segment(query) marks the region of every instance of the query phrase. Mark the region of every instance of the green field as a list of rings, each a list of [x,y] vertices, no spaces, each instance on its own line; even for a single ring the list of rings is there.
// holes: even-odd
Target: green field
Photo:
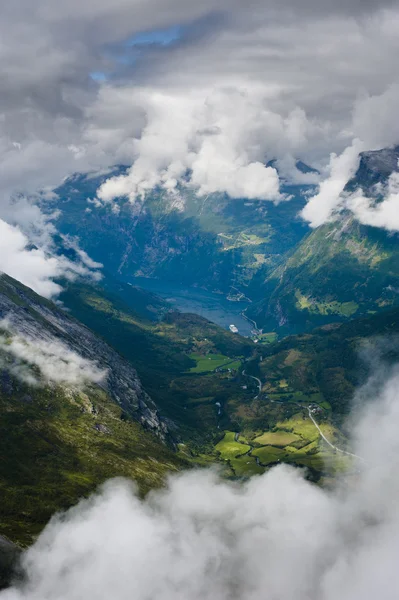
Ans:
[[[235,432],[226,432],[224,438],[215,446],[215,450],[220,453],[221,457],[225,460],[233,459],[247,453],[250,449],[249,445],[239,443],[235,441]]]
[[[254,442],[263,446],[267,446],[270,445],[280,447],[284,447],[293,443],[300,440],[300,436],[292,433],[288,433],[284,431],[277,431],[275,432],[266,432],[260,436],[256,437],[254,440]]]
[[[241,360],[236,360],[224,355],[220,354],[212,354],[202,355],[197,353],[193,353],[189,355],[191,359],[196,361],[196,366],[190,369],[190,373],[204,373],[213,371],[218,368],[224,367],[234,370],[238,369],[241,364]]]
[[[278,428],[286,432],[292,433],[297,435],[304,439],[308,440],[309,442],[317,440],[319,436],[319,433],[317,429],[309,418],[303,418],[302,414],[298,413],[289,419],[279,423],[277,425]]]
[[[258,457],[262,465],[266,466],[272,463],[278,462],[287,454],[285,450],[271,446],[266,446],[253,450],[252,455]]]
[[[342,316],[349,317],[356,313],[359,307],[357,303],[353,301],[345,302],[339,302],[334,300],[330,301],[320,301],[312,298],[301,293],[301,290],[296,290],[295,295],[297,300],[296,307],[301,310],[308,310],[312,313],[323,315],[337,314]]]
[[[258,465],[254,457],[248,455],[244,455],[237,458],[230,459],[230,465],[232,469],[237,477],[249,477],[255,475],[264,473],[264,468]]]
[[[278,338],[278,334],[274,332],[269,332],[267,333],[262,333],[262,334],[258,336],[258,338],[261,343],[268,344],[275,342]]]

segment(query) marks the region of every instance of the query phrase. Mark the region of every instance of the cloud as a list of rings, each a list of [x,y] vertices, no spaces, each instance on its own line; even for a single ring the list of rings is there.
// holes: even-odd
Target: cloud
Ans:
[[[0,219],[0,272],[4,272],[12,276],[45,297],[51,297],[57,295],[62,288],[52,280],[62,273],[57,258],[47,256],[41,249],[28,249],[28,239],[19,229],[10,225],[4,221]]]
[[[365,147],[365,143],[357,139],[339,156],[333,154],[330,161],[329,174],[320,184],[318,192],[308,200],[307,204],[300,214],[312,227],[317,227],[331,220],[336,219],[339,214],[345,210],[350,212],[356,220],[363,224],[384,229],[390,232],[399,232],[399,173],[394,171],[390,176],[385,186],[380,184],[369,191],[371,197],[366,196],[364,191],[360,188],[355,192],[350,194],[344,191],[346,184],[356,173],[360,160],[359,152]]]
[[[279,179],[275,169],[264,165],[267,154],[267,143],[274,142],[290,125],[290,119],[286,125],[279,116],[271,114],[265,107],[262,94],[253,95],[244,90],[229,89],[217,93],[205,90],[190,97],[183,95],[179,97],[143,90],[142,98],[143,106],[147,106],[147,123],[135,143],[136,158],[128,174],[108,179],[98,191],[98,197],[104,201],[110,201],[120,196],[127,196],[133,202],[158,185],[171,193],[177,193],[179,182],[185,181],[196,189],[200,195],[218,192],[226,192],[233,198],[242,197],[280,200]]]
[[[383,199],[379,201],[365,196],[361,190],[345,199],[345,207],[349,209],[360,223],[385,229],[391,232],[399,232],[399,174],[395,172],[389,178],[386,191]]]
[[[84,358],[75,352],[70,350],[66,345],[55,339],[36,339],[16,329],[9,320],[4,319],[0,321],[0,330],[6,331],[6,335],[0,335],[0,351],[11,357],[12,362],[6,366],[13,374],[29,385],[39,385],[48,382],[78,386],[82,386],[87,383],[101,383],[106,376],[107,372],[98,368],[95,362]],[[38,368],[40,375],[40,380],[35,372],[32,367]]]
[[[397,109],[399,101],[399,84],[395,83],[390,85],[382,94],[371,95],[367,93],[358,98],[355,104],[353,114],[353,129],[356,135],[363,139],[368,149],[379,148],[386,146],[391,146],[399,143],[399,125],[397,117]]]
[[[72,262],[64,256],[57,256],[50,251],[55,249],[48,245],[48,231],[41,229],[37,237],[33,232],[30,239],[18,228],[0,219],[0,272],[8,274],[46,298],[51,298],[58,295],[62,289],[60,285],[54,282],[54,279],[63,277],[72,280],[79,276],[86,277],[98,280],[101,276],[97,269],[103,265],[93,261],[77,247],[77,251],[80,261]],[[44,249],[30,247],[31,240],[35,241],[41,238]],[[76,247],[76,242],[71,246]],[[52,227],[49,232],[53,233]]]
[[[328,177],[321,182],[317,194],[311,197],[301,213],[302,217],[309,222],[311,227],[317,227],[331,219],[342,202],[342,193],[349,179],[356,173],[360,160],[359,153],[365,148],[362,141],[355,139],[351,146],[348,146],[340,155],[332,154],[330,160]]]
[[[334,489],[323,489],[304,480],[302,471],[285,466],[276,467],[244,484],[221,482],[216,473],[208,471],[191,471],[170,479],[168,488],[151,493],[145,500],[139,499],[131,483],[121,480],[109,481],[99,492],[62,515],[55,516],[34,545],[22,558],[27,579],[0,594],[1,600],[64,600],[92,596],[100,600],[111,597],[117,600],[156,598],[161,600],[182,599],[196,600],[270,597],[285,600],[366,600],[378,597],[382,600],[392,600],[398,597],[397,558],[399,547],[399,481],[398,477],[399,373],[397,368],[383,371],[358,393],[357,402],[362,406],[354,433],[356,449],[365,459],[342,486],[339,482]],[[377,382],[380,390],[376,401],[375,393]]]
[[[205,0],[199,3],[176,0],[100,0],[60,2],[37,0],[33,12],[29,0],[22,0],[5,12],[0,24],[0,83],[3,90],[0,100],[0,218],[19,229],[31,240],[35,218],[27,208],[21,216],[12,200],[23,195],[27,205],[37,190],[51,190],[73,172],[103,171],[115,163],[132,165],[126,178],[110,179],[98,192],[105,202],[125,193],[135,200],[157,185],[172,192],[189,183],[201,194],[225,192],[232,196],[281,200],[277,172],[267,165],[269,158],[277,159],[282,177],[297,182],[304,179],[292,166],[298,158],[324,171],[332,151],[339,155],[357,136],[367,147],[388,144],[397,136],[395,112],[398,81],[396,60],[399,49],[397,30],[399,15],[396,3],[389,0],[377,3],[355,0],[334,2],[306,0],[299,5],[291,0],[251,0],[244,4],[238,0]],[[169,30],[175,32],[167,44],[162,40]],[[47,254],[48,246],[37,245]]]

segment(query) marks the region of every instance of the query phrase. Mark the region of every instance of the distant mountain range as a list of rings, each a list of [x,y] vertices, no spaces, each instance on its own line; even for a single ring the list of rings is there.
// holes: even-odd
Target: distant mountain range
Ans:
[[[219,194],[198,198],[193,191],[182,188],[179,198],[173,198],[158,190],[151,192],[144,201],[132,204],[122,198],[113,205],[93,205],[96,191],[106,177],[76,175],[57,190],[61,214],[58,224],[62,234],[79,238],[81,245],[94,259],[103,263],[107,271],[125,281],[136,276],[150,277],[187,286],[196,286],[234,296],[238,290],[253,301],[249,313],[262,329],[276,331],[281,335],[302,331],[332,321],[339,321],[380,311],[397,304],[399,300],[399,251],[398,236],[379,229],[360,225],[351,215],[344,212],[333,222],[312,230],[297,216],[306,203],[306,196],[313,190],[312,186],[285,186],[282,191],[292,199],[278,204],[263,201],[233,200]],[[376,183],[384,183],[397,167],[399,152],[399,147],[362,153],[358,171],[347,187],[347,191],[359,188],[372,195]],[[303,173],[313,170],[306,165],[298,164]],[[109,176],[123,172],[124,167],[117,167]]]
[[[179,198],[171,197],[161,190],[152,191],[143,202],[138,201],[133,205],[123,198],[113,205],[93,203],[97,190],[105,178],[77,175],[67,181],[57,191],[61,213],[56,225],[63,234],[79,238],[81,246],[96,260],[104,264],[106,270],[123,279],[140,276],[157,278],[187,286],[196,286],[228,293],[232,285],[255,291],[268,274],[280,263],[288,250],[296,246],[309,229],[297,216],[305,203],[304,195],[312,186],[286,186],[283,190],[292,200],[275,205],[264,201],[233,200],[219,193],[199,198],[192,189],[181,188]],[[117,167],[109,176],[121,173],[123,167]]]

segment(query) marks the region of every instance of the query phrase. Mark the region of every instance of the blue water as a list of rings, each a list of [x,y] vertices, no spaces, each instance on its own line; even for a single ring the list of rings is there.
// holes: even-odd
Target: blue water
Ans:
[[[175,308],[184,313],[195,313],[221,326],[228,330],[230,324],[234,324],[238,329],[239,333],[244,336],[250,336],[253,327],[240,313],[248,306],[248,302],[232,302],[227,300],[225,296],[195,288],[189,288],[173,284],[165,283],[158,280],[143,278],[133,278],[129,281],[134,285],[153,292],[165,299]]]

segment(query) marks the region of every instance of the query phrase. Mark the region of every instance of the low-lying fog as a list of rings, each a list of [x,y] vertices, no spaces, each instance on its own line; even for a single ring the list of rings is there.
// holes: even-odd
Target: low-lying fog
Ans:
[[[213,471],[192,471],[171,478],[166,489],[152,493],[145,501],[138,499],[133,484],[122,480],[111,480],[96,494],[60,516],[55,517],[23,559],[25,581],[0,593],[0,600],[228,600],[395,600],[399,597],[398,559],[399,555],[399,371],[398,367],[382,369],[357,393],[356,404],[362,407],[353,420],[353,449],[365,459],[354,466],[354,474],[336,485],[334,490],[325,490],[305,481],[302,471],[282,465],[244,484],[234,484],[223,481]]]

